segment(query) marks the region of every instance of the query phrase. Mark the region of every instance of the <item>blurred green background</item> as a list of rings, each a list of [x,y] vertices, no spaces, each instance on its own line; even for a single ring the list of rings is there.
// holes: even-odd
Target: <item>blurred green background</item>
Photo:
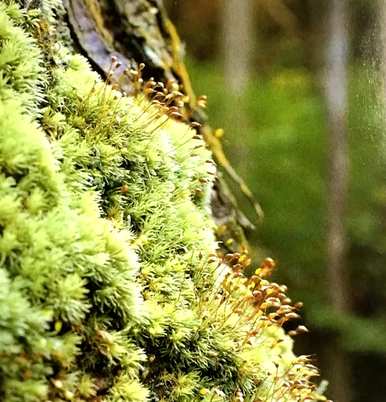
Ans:
[[[258,223],[250,206],[236,186],[230,183],[242,209],[257,228],[247,234],[256,261],[268,255],[280,262],[274,280],[288,285],[291,299],[304,301],[303,318],[311,333],[297,338],[296,346],[299,353],[312,354],[320,367],[322,377],[331,383],[326,394],[337,402],[374,402],[386,401],[386,282],[386,166],[385,79],[386,1],[334,0],[322,2],[314,0],[171,0],[166,2],[171,16],[186,46],[188,67],[196,93],[208,95],[208,115],[211,126],[224,128],[225,132],[222,142],[233,165],[250,187],[265,213],[264,221]],[[342,235],[346,245],[341,261],[347,305],[340,309],[331,297],[332,282],[329,272],[328,239],[330,228],[328,206],[333,196],[331,165],[335,150],[328,144],[334,134],[334,112],[328,113],[329,107],[340,100],[346,112],[339,130],[346,133],[347,149],[342,149],[348,161],[346,187],[340,183],[345,207],[336,215],[343,225]],[[347,41],[342,53],[328,59],[339,44],[343,39]],[[331,95],[326,94],[326,85],[339,75]],[[344,91],[344,98],[339,98],[339,90]],[[346,79],[348,85],[339,85]]]

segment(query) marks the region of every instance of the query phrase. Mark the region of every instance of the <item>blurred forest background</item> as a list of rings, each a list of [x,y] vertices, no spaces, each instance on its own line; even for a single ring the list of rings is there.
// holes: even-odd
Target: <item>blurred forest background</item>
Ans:
[[[223,144],[232,163],[251,189],[263,209],[265,218],[257,223],[252,209],[237,187],[231,183],[240,205],[257,229],[247,233],[256,262],[268,255],[278,260],[279,267],[274,280],[288,284],[292,299],[304,301],[303,318],[311,333],[297,338],[296,347],[299,353],[312,354],[321,368],[322,378],[329,380],[327,395],[337,402],[378,402],[386,400],[386,232],[386,0],[166,0],[168,10],[186,46],[188,66],[196,93],[209,95],[208,113],[211,126],[224,129]]]

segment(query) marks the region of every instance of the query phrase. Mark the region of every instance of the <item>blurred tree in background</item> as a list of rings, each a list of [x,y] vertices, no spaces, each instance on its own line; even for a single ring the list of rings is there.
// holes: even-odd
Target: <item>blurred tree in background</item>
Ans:
[[[232,161],[253,191],[266,216],[249,237],[256,260],[269,253],[281,263],[276,279],[289,284],[293,298],[305,301],[304,315],[306,323],[312,330],[311,335],[299,338],[298,345],[302,352],[313,352],[317,346],[323,377],[331,382],[328,393],[338,402],[384,400],[386,385],[382,380],[386,367],[386,213],[385,83],[386,79],[386,1],[347,0],[345,16],[342,1],[319,2],[314,0],[182,0],[169,0],[169,9],[187,45],[195,87],[209,96],[209,113],[213,125],[225,128],[224,144]],[[333,172],[334,158],[349,159],[348,170],[337,167]],[[332,255],[337,231],[343,245],[339,255]],[[233,185],[240,194],[239,201],[253,221],[253,213],[237,187]],[[241,74],[248,83],[234,89],[234,84]],[[340,147],[332,143],[333,135],[341,137]]]

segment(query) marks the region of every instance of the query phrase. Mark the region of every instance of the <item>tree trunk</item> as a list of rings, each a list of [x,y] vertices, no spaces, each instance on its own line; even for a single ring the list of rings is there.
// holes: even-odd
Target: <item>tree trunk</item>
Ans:
[[[234,95],[239,96],[244,93],[250,79],[253,56],[254,44],[253,40],[254,36],[253,21],[254,2],[251,0],[226,0],[223,6],[223,28],[222,30],[223,34],[222,47],[224,62],[224,73],[225,81],[230,91]]]
[[[305,356],[298,358],[292,352],[292,341],[280,326],[290,318],[297,318],[297,307],[289,302],[283,287],[264,279],[274,269],[274,261],[266,259],[252,278],[243,275],[250,262],[247,254],[235,253],[220,257],[214,231],[215,225],[208,212],[216,169],[203,136],[178,120],[190,121],[194,114],[200,116],[193,95],[185,111],[185,97],[174,82],[144,81],[140,75],[154,75],[159,81],[176,77],[187,93],[192,93],[181,59],[178,37],[158,0],[108,1],[68,1],[66,14],[60,1],[20,1],[19,6],[8,0],[0,2],[0,171],[0,328],[0,400],[6,402],[26,400],[43,401],[213,401],[276,400],[285,395],[288,400],[325,400],[315,390],[311,379],[318,373]],[[255,374],[259,367],[248,359],[251,355],[263,357],[264,372]],[[122,87],[138,95],[131,97],[122,93]],[[104,81],[94,72],[95,68],[106,75]],[[80,57],[79,49],[95,67],[91,68],[85,57]],[[144,98],[151,93],[152,102]],[[305,332],[299,326],[296,333]]]
[[[348,54],[347,19],[345,1],[339,0],[333,0],[330,13],[330,36],[327,55],[326,96],[329,131],[329,167],[328,220],[328,268],[331,302],[337,311],[344,312],[349,308],[349,298],[345,284],[346,270],[345,264],[346,242],[345,226],[344,222],[348,184],[347,120],[347,62]]]
[[[183,63],[183,51],[176,30],[166,14],[162,1],[142,0],[132,0],[128,2],[121,0],[101,0],[90,2],[86,0],[67,0],[66,4],[71,28],[82,50],[98,69],[106,74],[109,68],[112,55],[116,55],[123,65],[116,72],[116,77],[120,77],[119,85],[129,93],[132,91],[128,78],[120,75],[127,66],[145,63],[144,78],[152,76],[157,80],[177,79],[183,86],[193,105],[195,100],[191,85]]]
[[[236,163],[241,176],[246,178],[249,170],[248,163],[251,159],[248,154],[248,136],[250,124],[246,109],[245,95],[247,87],[251,79],[252,66],[254,49],[254,2],[251,0],[230,0],[223,2],[222,15],[222,37],[221,44],[223,59],[224,82],[225,82],[227,93],[225,128],[231,133],[235,149]],[[242,137],[242,142],[237,139]]]
[[[386,107],[386,0],[378,0],[379,19],[380,51],[380,56],[381,76],[383,85],[382,90],[381,96],[384,104]],[[384,114],[386,120],[386,110]]]
[[[329,15],[329,22],[328,43],[326,56],[327,64],[325,84],[329,134],[329,178],[327,206],[328,210],[327,255],[327,268],[329,295],[331,306],[338,313],[343,314],[349,312],[349,294],[347,286],[346,246],[345,214],[348,186],[348,172],[347,115],[347,93],[348,35],[347,25],[348,21],[348,8],[346,0],[331,0]],[[349,379],[349,368],[344,354],[337,341],[330,353],[331,373],[331,387],[334,399],[340,402],[347,402],[351,401]]]
[[[162,0],[133,0],[129,2],[122,0],[101,0],[90,2],[86,0],[66,0],[65,3],[72,35],[76,40],[82,53],[84,53],[96,69],[104,76],[108,74],[112,55],[116,56],[121,63],[121,67],[115,70],[113,78],[126,93],[131,94],[134,89],[127,75],[122,74],[126,66],[137,66],[141,63],[146,64],[143,73],[144,80],[153,77],[157,80],[165,82],[169,79],[177,80],[190,100],[183,119],[188,122],[193,120],[203,124],[202,131],[217,163],[238,183],[242,186],[242,190],[259,211],[258,205],[252,200],[252,196],[243,182],[234,171],[224,155],[221,144],[207,124],[205,113],[196,105],[196,98],[186,69],[183,61],[184,55],[183,47],[173,24],[167,16]],[[217,223],[227,227],[227,233],[232,233],[235,240],[233,250],[237,250],[240,245],[246,243],[241,227],[252,227],[250,223],[237,208],[236,202],[220,177],[216,182],[212,196],[212,207],[213,217]]]

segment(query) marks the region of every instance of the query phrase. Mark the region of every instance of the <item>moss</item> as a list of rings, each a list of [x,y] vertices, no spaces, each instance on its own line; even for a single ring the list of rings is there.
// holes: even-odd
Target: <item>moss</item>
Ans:
[[[82,56],[75,54],[60,41],[54,45],[30,38],[39,37],[39,26],[46,24],[51,35],[55,35],[55,3],[47,3],[45,12],[23,12],[1,1],[0,16],[8,36],[0,36],[0,70],[5,78],[0,95],[0,281],[4,284],[0,291],[0,365],[0,371],[0,393],[5,401],[43,401],[53,400],[160,401],[290,401],[320,399],[309,380],[316,372],[305,358],[296,358],[292,352],[292,341],[280,327],[296,309],[286,302],[283,288],[264,279],[270,272],[266,266],[261,266],[251,280],[243,276],[240,269],[248,265],[248,257],[238,255],[218,257],[209,203],[215,168],[204,142],[191,128],[172,119],[142,95],[126,97],[99,78]],[[15,74],[26,54],[32,67],[30,75]],[[13,57],[2,57],[4,48]]]

